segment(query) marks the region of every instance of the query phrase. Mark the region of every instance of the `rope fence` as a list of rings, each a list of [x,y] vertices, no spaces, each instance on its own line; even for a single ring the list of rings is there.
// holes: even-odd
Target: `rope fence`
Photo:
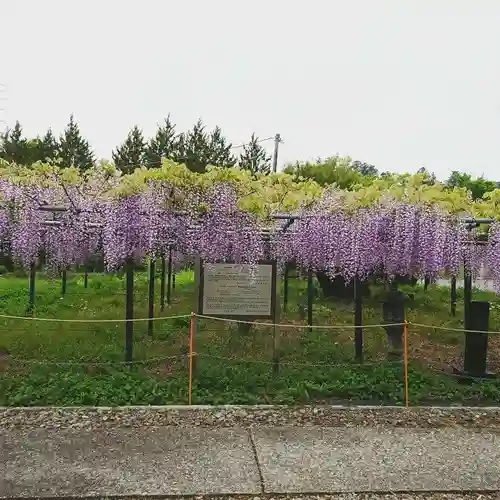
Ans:
[[[275,366],[276,360],[253,359],[227,356],[196,351],[195,347],[197,332],[198,319],[230,324],[243,324],[280,329],[305,329],[348,330],[359,327],[355,325],[312,325],[263,322],[220,317],[198,314],[194,313],[152,318],[116,319],[66,319],[35,317],[29,317],[0,314],[0,319],[39,322],[72,323],[113,323],[117,324],[129,322],[166,321],[180,319],[186,319],[186,328],[189,323],[189,335],[186,348],[183,354],[122,361],[86,361],[82,360],[68,361],[29,359],[13,356],[8,358],[11,362],[22,365],[67,366],[87,366],[92,367],[145,365],[165,362],[171,360],[183,360],[187,363],[188,379],[188,405],[193,404],[193,385],[195,369],[195,359],[211,359],[229,363],[238,363]],[[337,368],[357,366],[367,367],[378,365],[382,362],[386,365],[403,366],[403,383],[404,403],[405,407],[410,407],[410,391],[411,387],[409,373],[410,353],[410,328],[462,333],[500,334],[496,331],[483,331],[422,324],[409,321],[398,323],[364,324],[360,328],[369,329],[396,327],[403,327],[402,350],[400,359],[394,360],[380,360],[372,362],[345,363],[329,362],[305,362],[282,360],[277,361],[280,366],[296,367]],[[459,377],[460,375],[429,367],[434,373]]]

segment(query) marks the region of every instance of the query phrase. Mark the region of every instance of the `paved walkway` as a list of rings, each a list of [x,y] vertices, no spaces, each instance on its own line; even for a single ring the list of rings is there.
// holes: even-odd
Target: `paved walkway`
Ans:
[[[213,429],[205,428],[154,427],[140,429],[122,428],[94,431],[72,429],[23,431],[19,430],[0,431],[0,497],[212,494],[309,493],[331,493],[345,491],[476,490],[500,489],[500,435],[457,428],[441,430],[307,427],[301,428]]]

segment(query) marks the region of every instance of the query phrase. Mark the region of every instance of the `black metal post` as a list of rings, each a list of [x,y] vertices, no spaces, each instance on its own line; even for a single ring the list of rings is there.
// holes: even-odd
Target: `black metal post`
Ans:
[[[63,297],[66,293],[67,287],[67,272],[65,268],[62,272],[61,290],[61,294]]]
[[[164,255],[162,255],[161,262],[161,268],[160,289],[160,309],[163,313],[164,310],[165,302],[165,294],[166,272],[166,260]]]
[[[472,299],[472,277],[470,271],[465,267],[464,274],[464,326],[466,330],[469,329],[470,315],[470,306]]]
[[[486,375],[487,361],[488,336],[489,324],[489,302],[479,301],[471,301],[469,308],[470,315],[468,322],[469,330],[474,330],[465,333],[464,368],[464,372],[469,375],[476,377],[481,377]]]
[[[88,287],[88,280],[89,268],[88,263],[85,263],[84,268],[84,288],[87,289]]]
[[[354,297],[355,309],[354,314],[355,336],[355,357],[357,361],[361,363],[363,360],[363,332],[362,323],[363,325],[362,316],[362,295],[361,284],[360,280],[356,276],[354,284]]]
[[[311,269],[308,270],[307,279],[307,316],[308,326],[311,327],[313,323],[313,305],[314,295],[313,278],[313,274]],[[312,332],[312,328],[309,328],[309,332]]]
[[[155,260],[151,257],[149,266],[148,297],[148,335],[153,336],[154,310],[155,288]]]
[[[457,281],[456,276],[452,276],[451,281],[451,298],[450,296],[451,304],[451,315],[454,316],[456,315],[457,292]]]
[[[27,313],[28,314],[32,315],[34,311],[35,299],[35,294],[36,272],[36,264],[32,263],[30,267],[29,284],[29,300],[28,304]]]
[[[427,277],[425,277],[424,280],[424,291],[427,291],[430,283],[430,279]]]
[[[287,310],[288,299],[289,293],[289,264],[285,262],[284,275],[284,290],[283,305],[283,309],[285,313]]]
[[[125,343],[126,351],[125,361],[131,364],[133,357],[133,329],[134,325],[133,321],[134,313],[134,262],[132,258],[128,258],[126,262],[126,328],[126,339]]]
[[[172,251],[170,248],[169,253],[168,259],[167,274],[167,305],[171,306],[172,285]]]

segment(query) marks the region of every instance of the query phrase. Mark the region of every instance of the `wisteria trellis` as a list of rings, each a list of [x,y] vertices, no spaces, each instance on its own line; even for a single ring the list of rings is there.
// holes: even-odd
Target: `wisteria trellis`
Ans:
[[[282,263],[293,260],[303,267],[326,271],[332,275],[341,275],[348,280],[358,277],[364,278],[375,272],[383,272],[390,276],[401,275],[434,278],[444,272],[457,276],[464,261],[474,274],[483,262],[488,266],[496,286],[500,291],[500,224],[495,222],[490,227],[488,241],[482,245],[474,245],[474,231],[436,206],[411,203],[387,198],[368,208],[348,209],[343,205],[342,196],[329,193],[312,207],[306,208],[285,232],[276,221],[262,221],[252,214],[238,209],[238,195],[225,183],[214,185],[211,191],[193,198],[192,193],[185,194],[182,210],[167,201],[171,187],[150,185],[145,189],[129,196],[98,197],[80,192],[62,195],[58,189],[16,185],[4,180],[0,182],[0,231],[1,251],[26,267],[30,266],[43,250],[49,268],[59,270],[85,262],[91,255],[102,251],[108,270],[118,269],[129,257],[141,262],[148,256],[165,255],[172,244],[176,247],[177,260],[181,256],[188,261],[198,254],[207,262],[222,260],[252,263],[267,257],[262,232],[263,223],[270,229],[270,256]],[[67,210],[55,212],[39,208],[51,204],[65,204]]]

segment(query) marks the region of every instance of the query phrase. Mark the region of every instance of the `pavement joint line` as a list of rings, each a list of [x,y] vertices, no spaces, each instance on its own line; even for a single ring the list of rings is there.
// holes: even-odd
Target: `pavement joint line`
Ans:
[[[265,494],[265,486],[263,474],[261,466],[259,460],[257,450],[253,433],[252,429],[248,429],[249,437],[252,449],[254,458],[258,473],[261,490],[261,494]]]

